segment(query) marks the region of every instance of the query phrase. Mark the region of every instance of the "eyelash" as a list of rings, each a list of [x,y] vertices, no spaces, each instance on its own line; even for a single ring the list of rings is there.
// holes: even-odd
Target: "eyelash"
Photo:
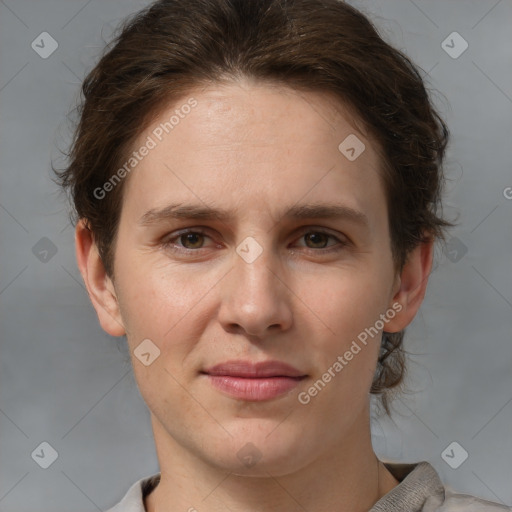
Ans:
[[[192,254],[200,251],[203,247],[196,249],[189,249],[175,246],[174,242],[183,236],[189,234],[194,234],[203,235],[209,238],[207,232],[200,229],[188,229],[179,232],[173,237],[162,242],[162,247],[166,250],[170,250],[173,252],[192,256]],[[349,243],[341,240],[332,234],[321,229],[303,231],[300,237],[301,238],[308,234],[322,234],[338,242],[336,245],[325,248],[317,248],[319,249],[304,247],[304,248],[312,252],[326,254],[340,251],[347,247]]]

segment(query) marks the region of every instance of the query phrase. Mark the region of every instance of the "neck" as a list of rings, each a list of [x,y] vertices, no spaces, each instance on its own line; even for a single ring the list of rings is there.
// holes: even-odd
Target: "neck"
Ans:
[[[343,510],[354,512],[367,511],[383,496],[399,483],[376,457],[372,449],[369,419],[363,429],[360,422],[355,422],[353,432],[344,435],[336,447],[331,446],[315,460],[306,466],[281,476],[276,476],[267,471],[265,476],[241,476],[211,465],[186,450],[174,440],[157,420],[152,416],[153,429],[160,466],[161,479],[157,487],[145,500],[146,512],[172,512],[179,511],[224,512],[228,510],[243,510],[247,512],[261,512],[271,510],[279,510],[283,512],[318,512],[328,510],[338,510],[343,503]]]

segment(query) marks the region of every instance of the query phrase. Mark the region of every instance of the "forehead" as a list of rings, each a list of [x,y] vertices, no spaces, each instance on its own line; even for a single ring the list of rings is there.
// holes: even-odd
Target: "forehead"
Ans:
[[[202,125],[201,137],[228,137],[225,142],[249,142],[273,145],[282,145],[284,141],[278,135],[282,134],[284,127],[288,138],[298,138],[304,144],[330,132],[337,132],[337,137],[345,130],[361,133],[361,123],[353,109],[330,91],[317,91],[294,89],[282,83],[243,78],[236,82],[226,82],[200,87],[160,111],[160,120],[168,118],[168,114],[185,107],[190,98],[194,97],[198,103],[191,112],[193,120]]]
[[[239,83],[218,84],[193,90],[187,95],[160,110],[150,126],[141,133],[134,145],[135,150],[149,143],[152,148],[129,176],[125,198],[129,198],[134,189],[144,206],[164,207],[167,202],[199,200],[209,204],[230,201],[230,206],[257,206],[258,201],[271,201],[277,215],[279,204],[293,204],[307,195],[309,200],[325,199],[331,203],[338,200],[350,207],[361,209],[382,202],[383,192],[380,177],[378,147],[361,129],[361,124],[351,110],[331,94],[320,92],[300,91],[281,85],[243,81]]]

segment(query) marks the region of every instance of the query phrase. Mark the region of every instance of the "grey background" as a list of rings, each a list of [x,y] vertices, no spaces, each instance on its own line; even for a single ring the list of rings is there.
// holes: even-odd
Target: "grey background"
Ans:
[[[118,501],[134,481],[158,471],[148,412],[135,384],[123,339],[111,338],[101,330],[75,264],[72,228],[67,219],[67,206],[50,179],[50,161],[60,164],[58,147],[65,148],[71,132],[66,116],[75,103],[80,81],[91,68],[115,25],[125,16],[148,4],[137,0],[0,0],[0,263],[1,364],[0,377],[0,512],[50,511],[55,512],[105,510]],[[419,0],[350,1],[373,18],[387,39],[408,53],[421,68],[435,92],[434,97],[452,132],[452,143],[448,155],[445,212],[452,219],[458,216],[459,225],[452,231],[449,251],[438,250],[424,305],[408,332],[406,346],[410,353],[408,386],[412,392],[395,401],[393,421],[373,413],[373,440],[377,454],[385,460],[409,462],[430,461],[450,488],[512,506],[512,420],[511,271],[511,198],[512,70],[510,31],[512,24],[512,0]],[[30,455],[45,440],[58,452],[58,457],[48,469],[42,469]],[[453,470],[440,455],[455,440],[470,454],[466,461]],[[52,56],[42,59],[30,45],[45,30],[59,43]],[[455,60],[440,45],[455,30],[470,44],[467,50]]]

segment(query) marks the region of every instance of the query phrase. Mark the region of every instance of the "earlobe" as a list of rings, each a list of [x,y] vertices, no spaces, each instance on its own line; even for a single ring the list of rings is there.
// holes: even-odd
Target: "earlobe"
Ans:
[[[409,255],[395,286],[395,290],[390,306],[399,312],[386,325],[385,331],[390,332],[399,332],[412,322],[424,298],[432,265],[434,240],[428,240],[430,241],[421,243],[413,249]]]
[[[111,279],[107,274],[103,263],[100,256],[92,233],[87,226],[84,220],[80,219],[75,230],[75,243],[77,262],[80,271],[90,298],[98,316],[100,324],[104,331],[113,336],[122,336],[126,333],[121,316],[117,296]]]

